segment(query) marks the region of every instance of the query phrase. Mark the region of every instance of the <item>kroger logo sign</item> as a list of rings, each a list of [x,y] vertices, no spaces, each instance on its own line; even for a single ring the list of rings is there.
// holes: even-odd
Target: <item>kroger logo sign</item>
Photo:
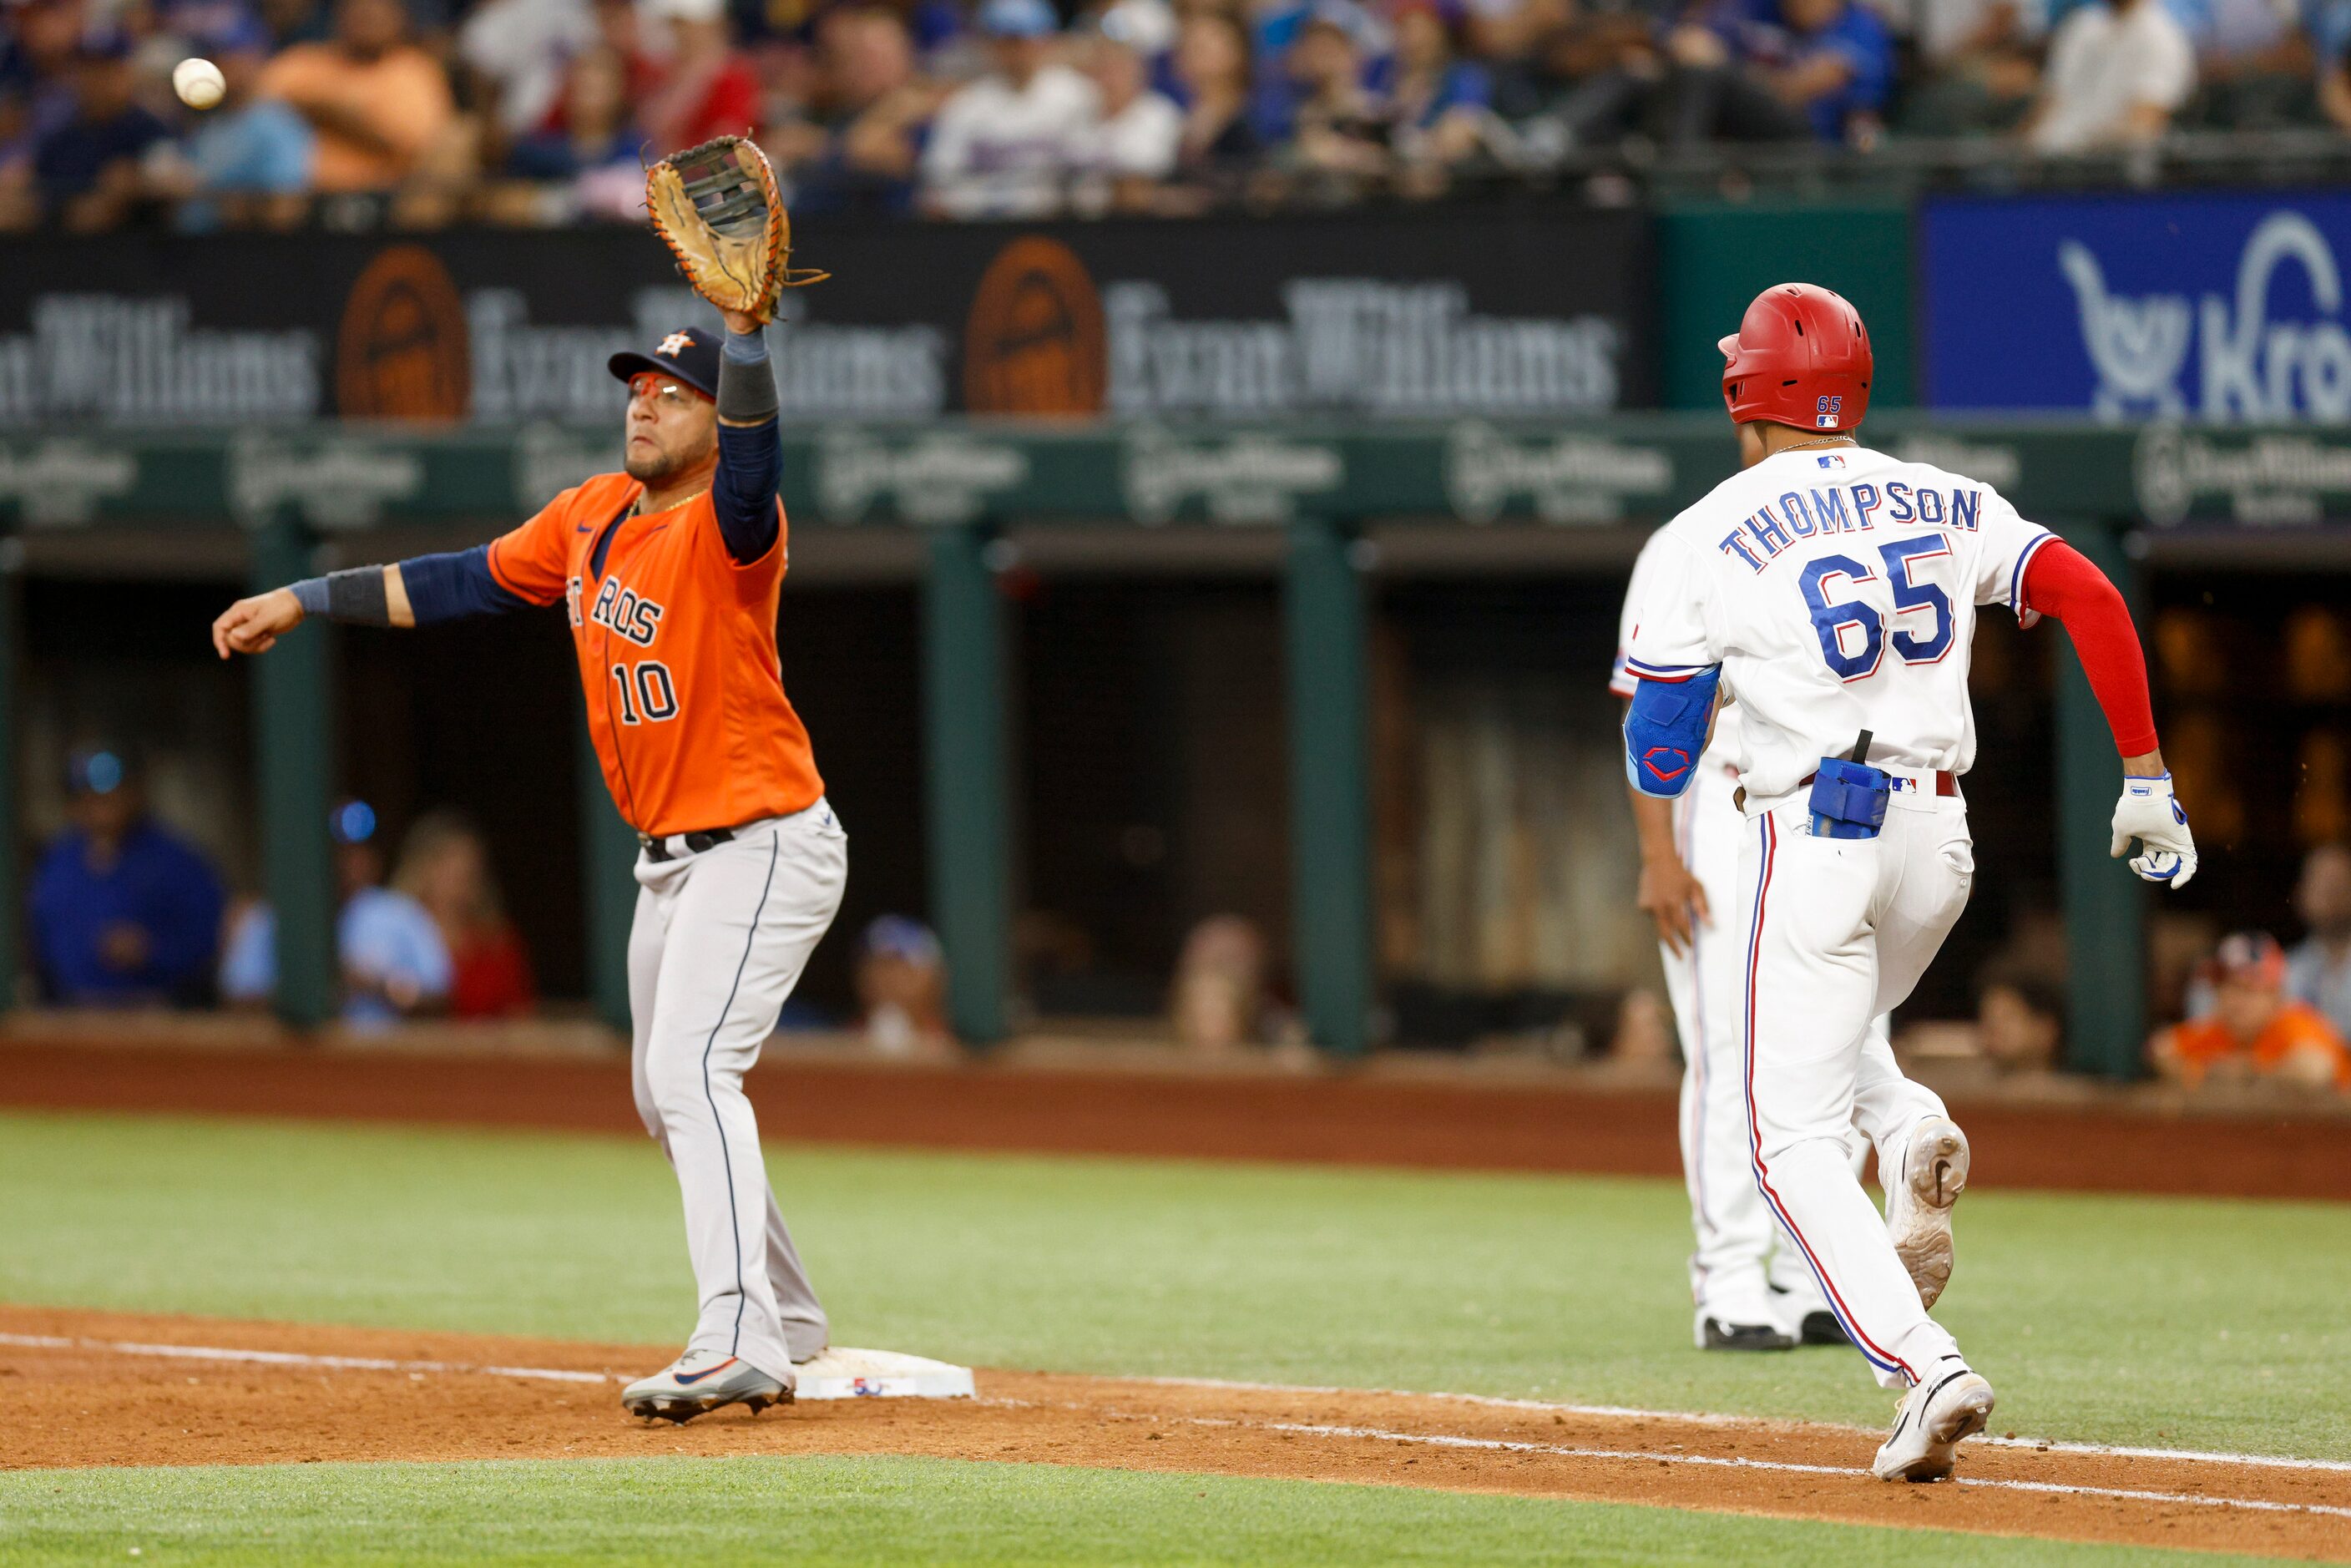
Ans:
[[[2262,423],[2351,419],[2351,321],[2346,321],[2342,257],[2351,256],[2351,195],[2218,196],[2138,200],[1936,203],[1926,223],[1928,402],[1944,409],[2075,409],[2116,421],[2159,417]]]

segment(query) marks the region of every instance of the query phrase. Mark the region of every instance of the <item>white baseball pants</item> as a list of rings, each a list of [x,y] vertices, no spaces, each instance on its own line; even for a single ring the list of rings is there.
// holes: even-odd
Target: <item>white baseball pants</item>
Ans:
[[[1973,856],[1962,800],[1935,796],[1932,774],[1893,795],[1881,832],[1862,841],[1813,837],[1803,792],[1747,818],[1740,881],[1746,935],[1741,1021],[1754,1182],[1813,1270],[1832,1309],[1884,1386],[1905,1388],[1940,1356],[1957,1353],[1951,1336],[1929,1318],[1878,1212],[1853,1172],[1844,1138],[1855,1124],[1877,1145],[1882,1172],[1898,1172],[1909,1132],[1924,1115],[1942,1113],[1940,1101],[1904,1077],[1870,1021],[1907,999],[1963,908],[1972,882]]]
[[[1695,922],[1689,949],[1679,956],[1659,945],[1667,985],[1686,1060],[1680,1094],[1680,1145],[1696,1241],[1689,1266],[1693,1301],[1700,1314],[1736,1323],[1771,1322],[1767,1269],[1777,1228],[1753,1181],[1741,1077],[1743,1045],[1739,1021],[1740,921],[1736,894],[1743,820],[1732,803],[1733,783],[1720,768],[1702,764],[1700,776],[1673,810],[1677,844],[1685,864],[1703,888],[1713,923]]]
[[[1678,955],[1660,945],[1660,956],[1686,1062],[1679,1097],[1679,1141],[1695,1238],[1689,1266],[1693,1302],[1699,1315],[1736,1324],[1788,1321],[1823,1304],[1810,1270],[1765,1203],[1754,1178],[1743,1074],[1744,922],[1738,895],[1740,853],[1748,824],[1735,803],[1732,776],[1709,759],[1673,810],[1677,850],[1704,891],[1712,923],[1695,923],[1689,950]],[[1882,1016],[1871,1023],[1872,1040],[1891,1066]],[[1786,1292],[1775,1307],[1772,1288]]]
[[[793,815],[747,825],[728,842],[661,862],[641,857],[634,871],[640,888],[629,946],[634,1093],[641,1117],[677,1174],[699,1299],[698,1322],[686,1348],[733,1355],[789,1385],[792,1366],[826,1348],[829,1327],[767,1178],[755,1116],[742,1082],[840,904],[846,877],[846,835],[824,800]]]

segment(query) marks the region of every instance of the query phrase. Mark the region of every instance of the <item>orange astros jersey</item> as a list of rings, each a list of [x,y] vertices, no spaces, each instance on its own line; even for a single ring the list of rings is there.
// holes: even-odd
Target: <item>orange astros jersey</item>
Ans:
[[[657,514],[628,516],[643,487],[623,474],[609,474],[562,493],[531,520],[491,543],[487,564],[499,585],[535,604],[566,601],[587,700],[590,728],[609,789],[623,818],[641,833],[662,836],[728,827],[805,810],[823,794],[806,730],[783,691],[775,632],[789,543],[779,501],[778,540],[759,560],[738,566],[728,553],[708,491]],[[609,529],[614,533],[596,571],[596,547]]]

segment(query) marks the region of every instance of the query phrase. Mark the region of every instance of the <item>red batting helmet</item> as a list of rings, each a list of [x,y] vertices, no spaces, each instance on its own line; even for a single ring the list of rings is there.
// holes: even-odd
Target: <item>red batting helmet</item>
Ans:
[[[1809,284],[1781,284],[1765,290],[1747,308],[1738,333],[1719,341],[1726,361],[1722,386],[1729,415],[1736,423],[1766,421],[1808,430],[1849,431],[1859,425],[1867,409],[1874,359],[1865,324],[1852,304],[1833,291]]]

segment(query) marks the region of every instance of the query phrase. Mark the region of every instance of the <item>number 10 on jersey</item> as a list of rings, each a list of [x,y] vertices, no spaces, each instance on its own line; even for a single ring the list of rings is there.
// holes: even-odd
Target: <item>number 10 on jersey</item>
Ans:
[[[648,660],[632,664],[614,663],[609,672],[619,699],[622,723],[628,726],[665,721],[676,716],[678,703],[670,672],[662,662]]]

